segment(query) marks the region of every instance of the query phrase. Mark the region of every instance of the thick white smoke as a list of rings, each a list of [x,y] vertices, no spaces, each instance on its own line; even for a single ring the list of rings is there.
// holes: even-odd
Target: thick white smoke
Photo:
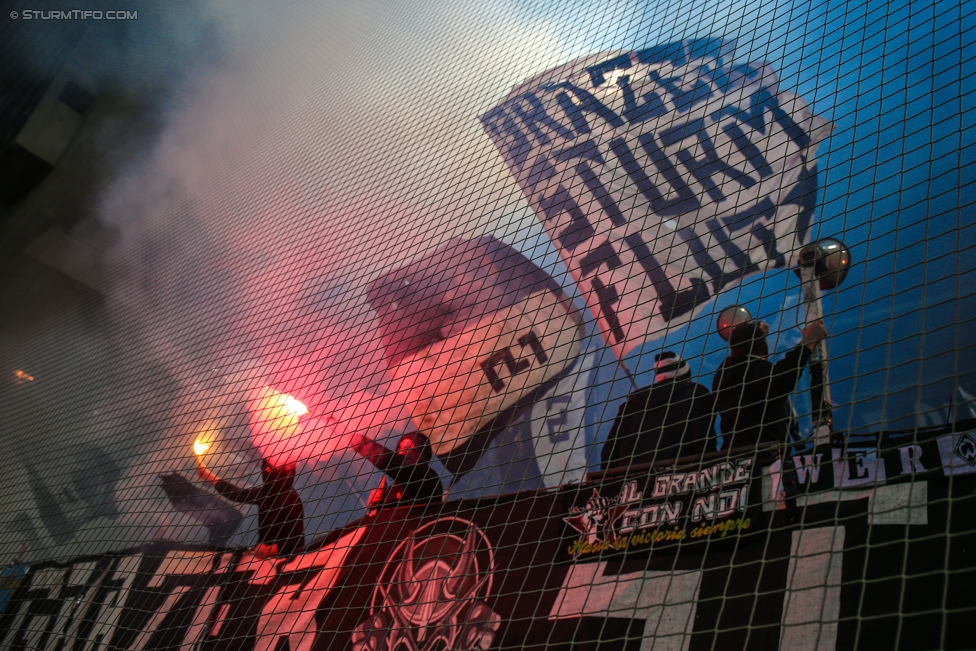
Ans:
[[[210,463],[236,482],[252,481],[259,453],[253,448],[246,407],[247,391],[262,382],[293,395],[317,413],[386,440],[407,428],[406,414],[384,397],[386,372],[362,289],[370,279],[423,254],[450,238],[494,234],[525,250],[547,251],[538,223],[477,119],[511,88],[534,74],[592,51],[646,44],[652,27],[668,18],[664,6],[650,11],[640,3],[585,3],[554,9],[548,3],[415,1],[245,3],[216,1],[195,4],[191,13],[141,14],[140,38],[111,52],[126,58],[123,86],[167,94],[140,98],[158,104],[159,131],[145,150],[115,152],[130,162],[107,187],[98,204],[98,220],[113,236],[100,267],[110,319],[98,325],[111,345],[88,344],[93,371],[112,374],[75,406],[86,426],[70,438],[98,443],[124,466],[115,497],[122,516],[112,521],[113,536],[104,536],[103,519],[84,522],[72,542],[40,551],[43,556],[93,552],[143,542],[155,536],[204,541],[204,528],[173,512],[159,486],[158,473],[195,471],[190,444],[201,431],[218,430],[220,442]],[[352,455],[318,453],[305,470],[303,495],[319,490],[317,501],[306,504],[310,531],[326,529],[360,512],[362,493],[377,481]],[[9,482],[16,491],[28,481],[20,474]],[[671,41],[682,35],[657,34]],[[65,434],[55,426],[48,436]]]
[[[569,56],[546,24],[520,21],[516,12],[477,3],[294,3],[269,9],[258,5],[213,5],[212,15],[225,47],[222,58],[206,63],[175,94],[153,151],[114,184],[101,202],[100,219],[119,233],[105,266],[113,284],[109,303],[121,328],[134,334],[133,354],[122,363],[137,389],[119,397],[125,404],[158,404],[158,434],[118,485],[118,497],[133,543],[154,535],[200,541],[206,531],[170,510],[155,480],[160,472],[194,472],[190,444],[202,430],[217,431],[219,443],[207,461],[237,482],[253,481],[254,460],[272,450],[254,450],[246,420],[246,392],[263,383],[296,396],[318,416],[338,419],[342,431],[363,430],[382,440],[401,433],[408,422],[400,407],[384,397],[386,370],[362,290],[371,277],[430,251],[448,238],[504,231],[510,236],[534,227],[519,191],[479,124],[477,117],[518,81]],[[340,444],[319,444],[294,451],[311,463],[306,509],[322,528],[353,516],[375,477]],[[174,379],[178,391],[163,400],[150,383],[138,382],[148,356]],[[317,495],[330,486],[322,477],[345,481],[354,498]]]

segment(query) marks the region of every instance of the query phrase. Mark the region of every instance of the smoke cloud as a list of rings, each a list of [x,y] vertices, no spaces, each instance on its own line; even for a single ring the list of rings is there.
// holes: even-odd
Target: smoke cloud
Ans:
[[[157,476],[176,471],[193,478],[192,440],[203,431],[216,431],[218,442],[206,462],[240,485],[257,481],[257,462],[267,450],[256,449],[248,421],[247,394],[264,383],[301,400],[316,417],[336,419],[342,432],[361,431],[381,441],[397,437],[410,425],[404,410],[385,395],[388,377],[363,290],[371,278],[422,255],[449,239],[493,233],[536,250],[541,230],[477,118],[516,82],[574,56],[552,26],[515,7],[469,2],[355,3],[200,3],[184,13],[141,12],[139,26],[106,46],[100,78],[151,104],[151,132],[125,145],[95,208],[97,228],[86,225],[102,255],[93,269],[107,292],[91,323],[72,327],[59,312],[50,337],[29,337],[28,348],[43,349],[45,341],[62,338],[72,343],[42,375],[63,377],[63,363],[78,364],[77,372],[48,396],[74,420],[54,427],[50,409],[27,420],[48,425],[41,440],[67,436],[72,445],[95,444],[121,468],[104,487],[115,495],[114,511],[65,513],[61,520],[71,523],[53,547],[37,537],[36,556],[88,553],[163,537],[189,541],[206,541],[206,527],[170,507]],[[363,498],[379,477],[337,441],[301,451],[306,459],[299,480],[312,533],[325,531],[362,513]],[[64,483],[57,454],[45,455],[41,481],[57,488]],[[38,386],[20,394],[27,415],[37,403]],[[247,543],[255,527],[247,520],[232,543]],[[7,481],[28,502],[23,473]],[[106,519],[111,520],[112,538],[103,535]]]

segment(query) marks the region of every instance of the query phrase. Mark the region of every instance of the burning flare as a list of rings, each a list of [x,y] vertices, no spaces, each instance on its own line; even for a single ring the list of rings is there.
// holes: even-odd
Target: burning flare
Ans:
[[[330,457],[344,442],[341,428],[335,418],[311,413],[306,405],[293,396],[264,385],[253,389],[250,393],[248,407],[253,442],[264,458],[275,464],[290,463]]]
[[[264,387],[260,390],[256,405],[252,408],[252,417],[258,422],[260,429],[280,439],[287,439],[294,435],[298,429],[300,418],[309,413],[308,408],[299,400],[287,393],[282,393],[268,387]]]
[[[284,398],[282,408],[287,413],[297,417],[308,413],[308,408],[303,403],[292,396],[286,394],[282,394]]]
[[[207,453],[212,447],[219,437],[220,427],[220,423],[212,420],[206,422],[197,430],[197,434],[193,446],[194,454],[199,457]]]

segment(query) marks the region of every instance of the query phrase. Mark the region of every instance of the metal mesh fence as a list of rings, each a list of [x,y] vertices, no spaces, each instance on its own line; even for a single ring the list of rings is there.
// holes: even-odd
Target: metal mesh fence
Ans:
[[[638,2],[287,3],[272,7],[208,2],[133,9],[11,5],[3,30],[25,46],[4,83],[12,90],[51,79],[48,91],[17,102],[17,135],[0,155],[5,181],[0,229],[0,423],[5,464],[0,493],[0,647],[12,649],[351,649],[355,650],[970,649],[976,515],[976,412],[973,181],[973,13],[960,3]]]

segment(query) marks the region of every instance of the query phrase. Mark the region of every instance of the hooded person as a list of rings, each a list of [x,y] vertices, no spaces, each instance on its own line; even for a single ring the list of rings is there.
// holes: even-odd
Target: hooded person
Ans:
[[[258,545],[255,550],[257,556],[290,556],[300,551],[305,541],[303,506],[300,497],[294,487],[295,463],[274,465],[266,459],[262,463],[262,486],[253,488],[240,488],[212,473],[198,456],[198,473],[201,478],[211,483],[220,495],[233,502],[256,505],[258,509]]]
[[[794,412],[788,396],[792,393],[817,344],[825,338],[826,330],[822,321],[814,321],[804,329],[800,343],[790,351],[775,365],[768,361],[769,352],[767,340],[768,325],[760,322],[749,322],[738,325],[729,337],[730,353],[713,376],[713,389],[725,449],[772,442],[785,444]]]
[[[351,446],[356,452],[368,460],[394,482],[392,486],[387,486],[385,480],[370,498],[369,506],[373,508],[385,505],[418,501],[427,502],[441,500],[443,489],[440,477],[431,467],[432,453],[429,439],[419,432],[412,431],[404,434],[398,442],[396,450],[391,450],[361,434],[354,435]]]
[[[714,445],[713,397],[706,388],[692,380],[689,364],[674,352],[666,351],[655,356],[655,383],[630,394],[619,410],[601,454],[601,467],[605,469],[630,466],[683,457],[700,456]]]

